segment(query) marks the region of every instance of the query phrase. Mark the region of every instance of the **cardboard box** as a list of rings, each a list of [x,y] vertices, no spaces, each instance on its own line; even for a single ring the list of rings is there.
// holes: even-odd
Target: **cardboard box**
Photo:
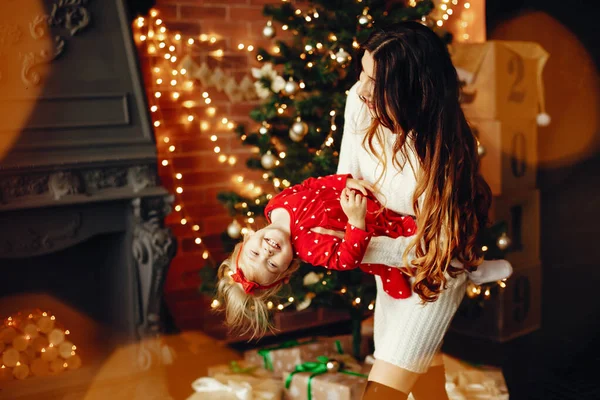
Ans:
[[[516,119],[529,119],[534,120],[539,112],[539,104],[543,99],[542,73],[548,54],[539,44],[530,42],[504,41],[490,41],[483,43],[458,43],[451,46],[451,56],[458,73],[460,80],[467,83],[463,88],[461,99],[462,107],[468,118],[499,119],[505,120]]]
[[[513,119],[506,121],[479,119],[470,119],[469,124],[485,150],[485,154],[481,157],[480,168],[482,174],[492,190],[493,195],[497,196],[510,192],[531,190],[536,188],[536,179],[538,159],[537,152],[537,126],[535,120]]]
[[[512,277],[507,280],[505,289],[497,286],[492,289],[488,299],[475,300],[466,294],[450,326],[450,330],[464,335],[488,339],[499,343],[521,336],[539,329],[541,321],[541,284],[542,271],[540,265],[532,265],[525,268],[517,266]]]
[[[494,197],[490,211],[490,219],[492,223],[502,221],[506,222],[508,227],[507,234],[512,241],[507,251],[505,259],[512,263],[514,269],[516,270],[525,266],[540,264],[540,192],[535,190],[524,192],[507,194],[502,196]]]

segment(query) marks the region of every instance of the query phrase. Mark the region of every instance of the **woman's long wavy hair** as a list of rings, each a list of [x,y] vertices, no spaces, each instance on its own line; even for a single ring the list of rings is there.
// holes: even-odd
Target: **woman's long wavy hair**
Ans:
[[[491,199],[490,188],[479,173],[479,158],[477,150],[477,139],[469,127],[459,103],[459,80],[445,44],[432,30],[417,22],[410,21],[395,24],[385,29],[374,32],[362,46],[362,55],[367,50],[375,60],[373,104],[375,117],[365,136],[363,144],[372,154],[377,155],[374,145],[376,139],[383,148],[382,125],[398,135],[393,145],[393,165],[402,168],[397,156],[401,154],[408,160],[405,144],[408,137],[412,143],[419,163],[416,176],[417,182],[413,200],[418,229],[410,248],[416,247],[416,258],[413,262],[414,290],[425,302],[435,301],[447,284],[446,273],[455,278],[462,270],[450,266],[451,258],[457,258],[469,270],[475,269],[484,260],[478,233],[486,226]],[[403,255],[406,266],[408,250]]]

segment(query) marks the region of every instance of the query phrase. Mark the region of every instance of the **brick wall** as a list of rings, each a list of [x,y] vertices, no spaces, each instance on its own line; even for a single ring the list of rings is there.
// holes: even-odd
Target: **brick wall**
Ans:
[[[197,293],[199,283],[198,271],[203,265],[202,254],[206,246],[217,262],[223,257],[220,236],[232,219],[216,199],[216,193],[237,187],[232,178],[243,172],[247,180],[254,179],[260,182],[260,173],[248,171],[244,163],[252,150],[241,144],[235,133],[224,129],[214,129],[220,125],[216,121],[208,131],[202,131],[199,123],[187,124],[182,120],[184,109],[177,107],[163,87],[160,102],[163,120],[161,125],[156,131],[160,153],[173,143],[176,147],[170,167],[161,167],[161,178],[165,186],[173,193],[177,183],[172,171],[182,172],[183,176],[181,183],[184,191],[181,197],[190,220],[201,228],[198,232],[192,231],[190,223],[185,226],[180,225],[181,215],[174,211],[166,221],[176,234],[179,244],[179,251],[170,268],[165,289],[167,302],[178,326],[185,329],[202,326],[210,299],[202,298]],[[220,67],[225,73],[234,76],[238,82],[246,75],[251,75],[250,67],[258,66],[253,53],[238,49],[239,44],[268,47],[273,43],[262,36],[262,29],[268,20],[262,16],[263,5],[270,3],[277,4],[281,0],[229,0],[225,1],[187,0],[157,0],[156,9],[166,28],[172,33],[179,32],[184,37],[192,37],[197,40],[193,52],[194,60],[199,64],[206,62],[210,68]],[[206,89],[210,93],[211,99],[219,117],[224,116],[238,124],[252,125],[248,113],[257,105],[257,101],[231,103],[226,94],[214,88],[203,88],[197,80],[194,92],[181,95],[198,102],[202,101],[201,93]],[[146,51],[140,51],[146,86],[151,102],[157,102],[153,95],[157,87],[151,76],[149,57]],[[217,144],[221,149],[223,154],[236,156],[237,164],[232,166],[227,163],[219,163],[213,149],[216,144],[209,139],[215,132],[219,137]],[[218,40],[213,44],[198,41],[201,34],[215,36]],[[218,49],[225,51],[223,57],[217,58],[210,56],[209,52]],[[196,115],[205,115],[207,106],[203,105],[194,108]],[[167,134],[172,140],[166,145],[160,138]],[[204,243],[198,246],[194,240],[200,236]],[[279,28],[278,39],[282,32]]]

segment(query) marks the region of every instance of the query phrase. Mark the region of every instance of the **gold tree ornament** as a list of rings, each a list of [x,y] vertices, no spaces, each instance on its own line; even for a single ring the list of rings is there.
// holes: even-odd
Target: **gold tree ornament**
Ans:
[[[276,162],[276,157],[270,152],[272,151],[267,151],[261,158],[261,164],[263,168],[267,169],[271,169],[275,166]]]
[[[268,21],[264,28],[262,32],[264,37],[271,39],[272,38],[276,35],[276,31],[273,25],[272,21]]]
[[[283,89],[284,93],[288,95],[292,95],[296,94],[299,88],[298,83],[294,81],[292,77],[290,77],[288,81],[285,84]]]
[[[499,238],[497,240],[497,245],[500,250],[505,250],[509,247],[511,243],[511,239],[509,237],[506,232],[503,232]]]

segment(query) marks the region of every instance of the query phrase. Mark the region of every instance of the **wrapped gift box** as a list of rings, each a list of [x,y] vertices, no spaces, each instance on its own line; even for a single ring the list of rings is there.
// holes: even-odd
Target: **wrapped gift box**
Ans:
[[[228,364],[221,364],[208,367],[207,376],[212,377],[218,375],[251,376],[255,378],[266,379],[272,379],[279,380],[280,374],[275,374],[272,372],[255,363],[251,363],[245,360],[240,360],[238,361],[233,361]]]
[[[342,400],[357,400],[361,399],[367,382],[367,378],[361,376],[351,375],[340,372],[330,372],[315,376],[311,379],[311,400],[327,400],[331,399]],[[293,375],[289,387],[285,392],[285,398],[291,400],[308,400],[308,384],[312,373],[308,372],[301,372]],[[288,375],[284,374],[284,380]]]
[[[493,195],[498,196],[506,193],[520,191],[528,191],[536,188],[536,177],[538,160],[537,153],[537,126],[534,119],[512,119],[504,121],[480,119],[469,119],[469,123],[473,131],[478,138],[480,143],[485,149],[485,154],[481,159],[480,166],[482,175],[490,186]]]
[[[249,350],[244,353],[244,360],[251,365],[258,365],[262,366],[266,369],[278,374],[294,370],[295,366],[304,362],[316,360],[318,356],[334,357],[341,354],[351,354],[352,350],[352,339],[351,335],[345,335],[333,337],[320,337],[315,340],[300,342],[287,342],[281,345],[270,348]],[[365,337],[361,343],[362,353],[367,355],[368,349],[368,341]]]
[[[274,379],[263,379],[245,375],[216,374],[212,377],[203,377],[198,379],[192,383],[192,387],[195,393],[190,396],[187,400],[238,400],[242,399],[249,400],[281,400],[283,393],[283,381]]]
[[[539,44],[530,42],[506,41],[487,41],[489,42],[474,44],[458,43],[451,46],[452,60],[458,71],[459,79],[466,83],[461,96],[461,104],[466,116],[470,118],[497,119],[507,120],[516,119],[529,119],[534,120],[540,111],[539,105],[544,101],[542,78],[542,73],[548,54]]]
[[[506,282],[505,289],[498,286],[491,289],[490,298],[476,300],[466,295],[451,324],[450,330],[461,334],[488,339],[501,343],[526,334],[539,329],[541,322],[541,265],[535,265],[527,267],[514,265],[514,273]]]

